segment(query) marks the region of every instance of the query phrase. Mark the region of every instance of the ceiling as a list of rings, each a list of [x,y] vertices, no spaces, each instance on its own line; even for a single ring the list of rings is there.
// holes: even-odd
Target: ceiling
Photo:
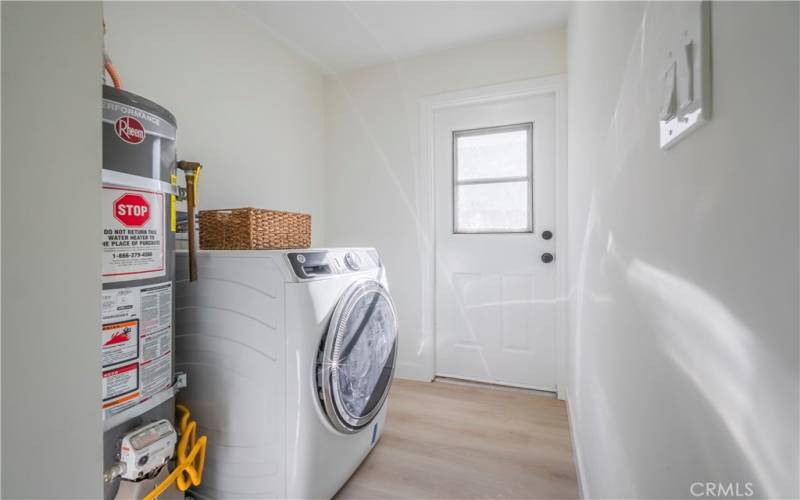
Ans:
[[[327,71],[335,73],[408,58],[506,36],[566,24],[569,2],[532,1],[522,2],[488,1],[474,2],[450,1],[408,2],[399,1],[379,2],[313,2],[235,2],[234,5],[255,19],[273,35]]]

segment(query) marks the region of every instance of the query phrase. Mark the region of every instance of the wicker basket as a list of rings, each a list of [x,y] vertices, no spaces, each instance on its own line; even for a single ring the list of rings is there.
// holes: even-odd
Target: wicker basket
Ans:
[[[311,216],[306,214],[251,208],[252,207],[222,210],[204,210],[199,212],[200,234],[200,248],[212,250],[234,249],[238,250],[308,248],[311,244]]]

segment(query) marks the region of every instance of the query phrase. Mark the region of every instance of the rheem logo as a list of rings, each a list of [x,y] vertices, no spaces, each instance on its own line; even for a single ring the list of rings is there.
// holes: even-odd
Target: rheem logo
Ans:
[[[150,205],[140,194],[126,193],[113,202],[113,216],[124,225],[128,227],[140,227],[146,223],[150,217]]]
[[[123,116],[116,121],[114,126],[116,134],[125,142],[131,144],[138,144],[144,141],[145,137],[145,131],[143,125],[136,118],[129,116]]]

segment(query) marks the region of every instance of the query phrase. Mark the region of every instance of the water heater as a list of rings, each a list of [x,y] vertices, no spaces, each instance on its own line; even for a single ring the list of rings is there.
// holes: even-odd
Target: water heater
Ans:
[[[174,269],[176,182],[176,119],[170,112],[153,102],[124,90],[104,86],[102,115],[103,153],[102,188],[102,263],[101,334],[102,366],[101,371],[104,444],[104,470],[111,470],[121,462],[121,442],[134,430],[150,423],[166,421],[174,426],[176,384],[174,362]],[[118,494],[121,476],[106,475],[104,499],[111,500]]]

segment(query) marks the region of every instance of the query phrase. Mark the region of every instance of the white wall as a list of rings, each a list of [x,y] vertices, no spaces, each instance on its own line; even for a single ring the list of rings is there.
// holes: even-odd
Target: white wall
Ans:
[[[570,410],[585,494],[588,498],[688,498],[692,482],[738,482],[741,493],[750,481],[757,497],[798,498],[798,488],[798,182],[798,57],[798,3],[712,3],[713,120],[668,152],[659,150],[657,114],[661,103],[660,87],[669,3],[587,3],[574,4],[569,23],[569,87],[570,269],[574,290],[571,319],[572,374]]]
[[[430,272],[433,258],[431,242],[427,234],[431,212],[431,179],[422,175],[419,153],[420,127],[419,105],[423,96],[563,73],[566,67],[566,35],[563,27],[532,34],[522,35],[409,60],[369,68],[330,78],[327,87],[327,153],[328,157],[326,210],[327,222],[326,241],[331,246],[376,246],[385,262],[391,289],[398,310],[401,335],[397,375],[406,378],[429,379],[433,376],[433,332],[423,319],[431,310]]]
[[[97,340],[100,329],[101,217],[100,71],[102,62],[102,20],[100,3],[2,3],[2,14],[2,446],[2,498],[98,498],[102,496],[100,353]]]
[[[178,158],[204,163],[199,192],[199,208],[230,208],[247,206],[304,212],[312,214],[313,245],[322,245],[325,231],[324,188],[324,79],[320,71],[270,36],[264,28],[232,6],[213,2],[105,2],[103,8],[107,26],[106,47],[123,80],[125,89],[153,100],[173,112],[178,120]]]

